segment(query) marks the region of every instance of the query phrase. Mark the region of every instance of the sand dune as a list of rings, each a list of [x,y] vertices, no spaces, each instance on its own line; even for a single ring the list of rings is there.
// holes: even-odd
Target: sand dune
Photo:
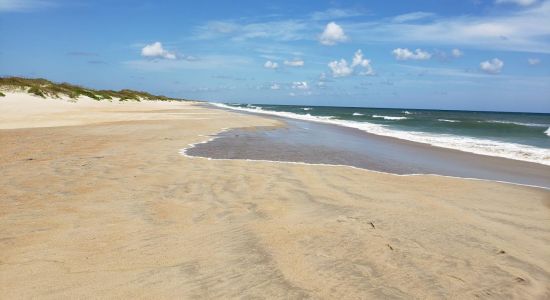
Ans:
[[[178,153],[179,149],[203,140],[225,128],[278,125],[274,120],[204,108],[190,103],[156,102],[120,104],[81,99],[78,103],[42,99],[20,94],[10,94],[0,101],[0,298],[187,298],[313,298],[317,299],[400,298],[550,298],[550,191],[497,183],[428,176],[400,177],[353,168],[229,160],[220,161],[185,157]]]

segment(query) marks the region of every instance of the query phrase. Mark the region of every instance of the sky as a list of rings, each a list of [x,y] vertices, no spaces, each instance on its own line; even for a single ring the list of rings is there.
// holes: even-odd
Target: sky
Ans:
[[[0,0],[0,76],[41,77],[60,82],[68,82],[101,89],[131,88],[174,97],[222,102],[349,106],[541,112],[550,113],[550,0],[306,1],[207,1],[67,0]]]

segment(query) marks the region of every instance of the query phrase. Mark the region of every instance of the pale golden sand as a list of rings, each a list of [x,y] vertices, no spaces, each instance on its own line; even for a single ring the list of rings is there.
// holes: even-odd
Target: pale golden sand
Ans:
[[[84,100],[77,103],[41,99],[21,94],[11,94],[0,100],[0,191],[0,299],[29,298],[303,298],[346,299],[379,298],[550,298],[550,191],[497,183],[428,176],[401,177],[345,167],[316,166],[250,161],[219,161],[181,156],[178,151],[192,143],[203,141],[223,128],[277,125],[273,120],[209,109],[186,103],[109,103]]]

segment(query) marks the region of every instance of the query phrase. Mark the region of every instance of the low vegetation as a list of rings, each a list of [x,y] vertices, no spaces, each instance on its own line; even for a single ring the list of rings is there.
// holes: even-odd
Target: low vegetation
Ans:
[[[16,77],[0,77],[0,90],[5,91],[25,91],[31,94],[45,98],[47,97],[58,98],[62,96],[66,96],[75,99],[81,96],[85,96],[97,100],[139,101],[146,100],[168,101],[173,100],[186,100],[184,99],[171,98],[164,96],[152,95],[150,93],[125,89],[119,91],[109,90],[96,90],[67,83],[55,83],[45,79],[39,78],[35,79]],[[0,96],[5,96],[1,91]]]

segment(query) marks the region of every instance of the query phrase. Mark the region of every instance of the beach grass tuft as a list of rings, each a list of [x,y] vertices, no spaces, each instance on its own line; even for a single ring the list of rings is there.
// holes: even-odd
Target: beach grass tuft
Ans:
[[[31,94],[44,98],[50,97],[54,98],[58,98],[62,96],[67,96],[73,99],[77,99],[81,96],[85,96],[99,101],[102,100],[135,101],[150,100],[161,101],[184,100],[187,99],[172,98],[161,95],[154,95],[146,92],[127,89],[123,89],[119,91],[111,90],[98,90],[87,88],[81,86],[68,83],[57,83],[41,78],[4,77],[0,77],[0,90],[9,91],[15,90],[20,91],[25,91]],[[1,97],[6,95],[0,92]]]

